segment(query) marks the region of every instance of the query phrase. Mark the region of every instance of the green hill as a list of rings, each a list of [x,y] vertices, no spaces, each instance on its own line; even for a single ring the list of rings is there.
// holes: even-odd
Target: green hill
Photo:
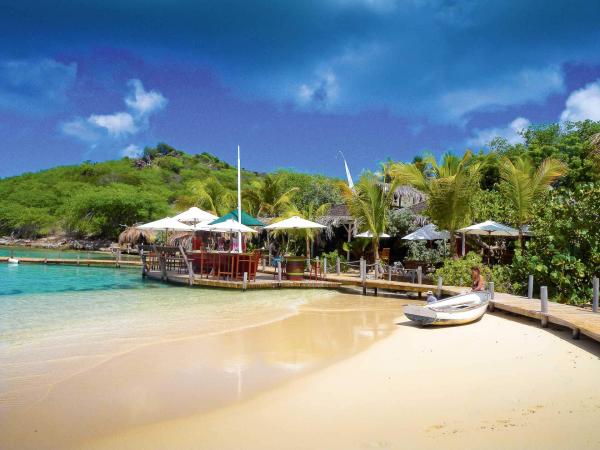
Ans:
[[[125,225],[157,219],[195,205],[211,210],[220,215],[234,205],[237,175],[236,168],[208,153],[191,155],[159,143],[155,148],[146,148],[142,157],[58,167],[36,173],[29,173],[0,180],[0,235],[33,238],[51,234],[65,234],[76,237],[103,238],[114,239]],[[296,199],[301,203],[315,196],[328,197],[319,201],[336,200],[335,180],[319,175],[300,174],[283,170],[278,172],[285,185],[302,187],[303,195]],[[247,189],[265,175],[243,170],[243,189]],[[245,205],[249,210],[253,205]]]

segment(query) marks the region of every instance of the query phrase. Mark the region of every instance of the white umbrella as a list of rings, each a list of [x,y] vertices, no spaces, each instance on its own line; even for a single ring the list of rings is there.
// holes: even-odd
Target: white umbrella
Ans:
[[[447,231],[438,231],[435,224],[428,224],[403,237],[402,240],[425,240],[429,241],[440,240],[447,240],[451,237]]]
[[[294,216],[287,219],[282,220],[271,224],[264,228],[268,230],[289,229],[304,229],[327,228],[324,225],[301,218],[297,216]]]
[[[502,236],[517,237],[520,232],[516,229],[491,220],[487,220],[487,221],[457,230],[457,231],[465,234],[476,235],[487,235]]]
[[[198,223],[212,221],[218,218],[218,217],[211,213],[203,210],[197,207],[192,207],[187,210],[174,216],[173,218],[179,221],[184,222]]]
[[[365,231],[365,232],[358,234],[354,237],[361,238],[372,238],[373,236],[373,235],[371,231]],[[381,238],[388,238],[391,236],[385,233],[382,233],[378,236]]]
[[[236,233],[255,233],[257,231],[239,222],[232,219],[227,220],[213,225],[207,225],[206,228],[207,230],[215,232]]]
[[[141,225],[140,225],[135,228],[141,229],[159,231],[194,231],[193,227],[185,224],[173,218],[167,217],[162,219]]]

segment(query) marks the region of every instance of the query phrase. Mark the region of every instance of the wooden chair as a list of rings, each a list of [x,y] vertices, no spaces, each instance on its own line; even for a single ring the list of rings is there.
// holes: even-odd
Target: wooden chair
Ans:
[[[236,266],[237,254],[229,253],[217,253],[217,272],[216,274],[217,278],[225,277],[231,279],[234,275],[234,270]]]

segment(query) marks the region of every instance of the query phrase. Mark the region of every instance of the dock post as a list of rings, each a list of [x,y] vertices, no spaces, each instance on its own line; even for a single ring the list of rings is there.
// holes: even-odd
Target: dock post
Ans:
[[[542,286],[540,287],[541,309],[541,324],[544,328],[548,326],[548,297],[547,286]]]
[[[419,285],[422,284],[422,266],[418,266],[417,269],[417,282]]]
[[[146,255],[142,253],[141,257],[142,265],[142,277],[145,278],[146,276]]]
[[[593,292],[592,311],[594,312],[598,312],[599,302],[599,279],[598,277],[594,277],[592,281],[593,288]]]
[[[323,257],[323,278],[325,279],[327,276],[327,259],[324,255]]]
[[[277,263],[277,276],[279,284],[281,284],[282,280],[282,275],[281,260],[278,260]]]
[[[362,257],[360,261],[361,275],[362,289],[363,295],[366,295],[366,262]]]
[[[533,297],[534,280],[533,275],[529,275],[528,278],[528,299],[532,299]]]
[[[437,295],[438,299],[441,299],[442,295],[443,278],[440,276],[438,277],[437,288]]]
[[[243,283],[242,287],[243,291],[246,291],[247,287],[248,274],[249,273],[245,272],[243,274]]]
[[[339,276],[341,272],[340,261],[339,255],[337,258],[336,256],[336,275],[338,275]]]
[[[391,266],[388,265],[388,281],[391,282],[392,280],[392,273]]]
[[[491,281],[488,283],[490,295],[490,299],[493,300],[495,295],[495,283]]]

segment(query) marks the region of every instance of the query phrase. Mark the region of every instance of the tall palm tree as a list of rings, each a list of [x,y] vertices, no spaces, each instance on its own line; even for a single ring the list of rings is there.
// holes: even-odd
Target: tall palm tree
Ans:
[[[268,174],[260,180],[253,182],[249,188],[245,189],[243,197],[249,211],[257,216],[268,217],[274,217],[283,214],[290,209],[294,195],[298,190],[298,188],[285,189],[283,184],[284,180],[282,176],[278,174]]]
[[[449,231],[451,248],[455,257],[457,256],[455,231],[467,225],[471,217],[472,197],[479,187],[481,164],[475,160],[471,151],[466,151],[462,158],[449,153],[444,154],[438,163],[433,155],[427,154],[418,163],[396,163],[390,168],[390,172],[394,177],[397,183],[411,185],[428,196],[428,215],[440,229]]]
[[[500,188],[514,208],[516,224],[519,229],[519,243],[524,249],[522,227],[530,221],[533,214],[534,201],[546,192],[555,180],[566,173],[568,169],[566,163],[554,158],[546,158],[537,169],[529,158],[522,156],[512,160],[506,157],[501,159],[499,169],[502,181]]]
[[[375,260],[379,261],[379,243],[380,235],[385,232],[389,224],[390,216],[390,209],[393,200],[394,192],[397,186],[397,180],[392,180],[387,186],[381,179],[371,172],[365,172],[355,185],[353,189],[344,184],[340,185],[344,199],[352,215],[357,221],[360,227],[371,232],[372,236],[371,241],[373,249]]]

